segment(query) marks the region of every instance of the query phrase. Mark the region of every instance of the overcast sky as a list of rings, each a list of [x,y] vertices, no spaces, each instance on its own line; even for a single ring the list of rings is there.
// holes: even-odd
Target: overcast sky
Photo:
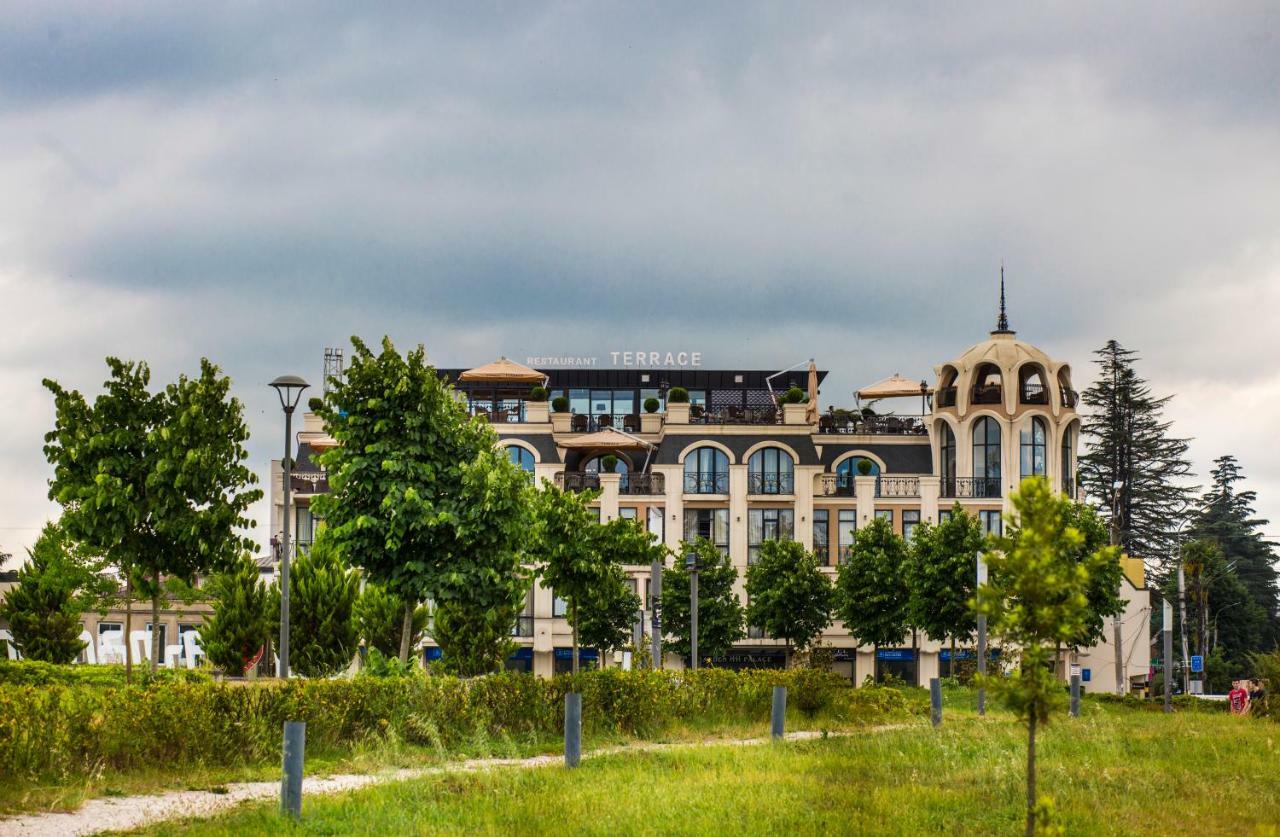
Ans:
[[[109,355],[149,360],[160,383],[210,357],[232,376],[251,425],[253,462],[263,477],[282,444],[282,415],[266,382],[284,372],[320,380],[323,347],[389,334],[404,348],[422,342],[438,365],[474,365],[502,355],[603,355],[614,349],[701,350],[706,367],[779,369],[813,356],[830,371],[823,402],[848,403],[850,390],[895,372],[919,379],[993,328],[1001,259],[1006,263],[1011,321],[1019,336],[1072,363],[1081,388],[1092,378],[1091,352],[1111,336],[1142,353],[1141,370],[1158,394],[1176,394],[1168,412],[1203,476],[1215,455],[1236,454],[1275,533],[1280,526],[1280,13],[1274,3],[985,4],[648,4],[414,3],[8,3],[0,19],[0,550],[19,552],[53,514],[41,444],[53,414],[42,376],[96,393]]]

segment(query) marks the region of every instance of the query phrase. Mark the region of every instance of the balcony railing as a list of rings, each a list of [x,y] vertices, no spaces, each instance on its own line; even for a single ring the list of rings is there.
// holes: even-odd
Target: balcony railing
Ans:
[[[773,408],[747,408],[731,406],[721,409],[709,410],[701,405],[691,405],[689,413],[689,423],[694,424],[735,424],[758,425],[776,425],[782,423],[782,416],[780,411]]]
[[[610,428],[619,429],[629,433],[639,433],[641,429],[641,422],[639,414],[630,413],[624,414],[616,414],[604,413],[593,415],[578,413],[573,415],[570,421],[570,432],[595,432]]]
[[[506,409],[501,408],[491,409],[475,407],[471,411],[473,416],[485,419],[492,424],[521,423],[525,421],[523,410],[518,408]]]
[[[720,472],[703,472],[699,473],[685,472],[684,477],[684,494],[729,494],[729,477],[728,472]]]
[[[565,491],[579,492],[589,490],[597,492],[600,488],[599,473],[590,472],[562,472],[555,473],[555,482],[558,487]]]
[[[920,497],[920,486],[919,477],[913,476],[889,476],[883,475],[877,478],[876,497]]]
[[[794,493],[794,473],[783,473],[771,474],[758,472],[748,474],[748,493],[771,495]]]
[[[1074,390],[1065,387],[1061,389],[1062,395],[1063,407],[1074,408],[1077,406],[1079,399],[1078,393]]]
[[[971,478],[959,478],[943,479],[941,483],[941,496],[947,498],[988,498],[997,499],[1001,498],[1001,478],[985,478],[973,477]]]
[[[517,617],[517,622],[513,625],[511,636],[516,637],[534,637],[534,617],[530,615],[522,615]]]
[[[1020,398],[1022,404],[1035,405],[1046,405],[1049,403],[1048,392],[1043,384],[1035,383],[1024,383],[1021,388]]]
[[[821,492],[823,496],[852,497],[856,496],[855,483],[853,477],[847,474],[821,474]]]
[[[620,493],[630,495],[664,495],[664,474],[634,473],[626,473],[621,475],[619,486]]]
[[[839,417],[828,414],[819,417],[819,433],[827,434],[880,435],[926,435],[927,429],[922,417],[906,416],[871,416],[852,418],[842,421]]]
[[[935,405],[938,407],[956,407],[957,391],[956,386],[949,386],[938,389],[935,394]]]
[[[993,385],[982,385],[973,387],[971,398],[971,403],[976,404],[1000,404],[1003,398],[1002,389],[1002,385],[997,384]]]

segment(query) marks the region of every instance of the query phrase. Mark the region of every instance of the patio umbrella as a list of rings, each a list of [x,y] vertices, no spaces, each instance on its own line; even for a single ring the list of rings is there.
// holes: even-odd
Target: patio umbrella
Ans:
[[[806,419],[807,423],[814,425],[818,423],[818,377],[816,363],[811,359],[808,366],[808,373],[807,386],[808,400],[806,408]]]
[[[477,368],[466,370],[459,375],[459,380],[469,382],[522,383],[545,385],[548,378],[544,373],[502,357],[496,361]]]
[[[905,378],[896,372],[891,376],[855,392],[855,396],[860,402],[863,398],[869,401],[886,398],[917,396],[922,396],[922,413],[924,412],[923,403],[925,396],[934,390],[923,381],[913,381]]]
[[[649,443],[610,428],[604,430],[558,441],[558,445],[565,448],[580,449],[608,448],[613,449],[635,449],[653,447]]]

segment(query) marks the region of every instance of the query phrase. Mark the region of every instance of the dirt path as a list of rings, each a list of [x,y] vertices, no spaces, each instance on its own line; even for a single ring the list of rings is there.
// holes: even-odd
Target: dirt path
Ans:
[[[279,781],[231,783],[224,794],[205,791],[178,791],[158,795],[91,799],[76,811],[33,814],[0,820],[0,834],[28,837],[67,837],[133,829],[177,818],[210,816],[233,808],[245,802],[278,799],[280,790]],[[475,759],[438,766],[373,773],[304,778],[303,800],[312,795],[338,793],[377,784],[451,773],[479,771],[505,767],[532,768],[563,764],[563,755],[546,755],[523,759]],[[583,754],[584,759],[610,754],[708,746],[746,746],[766,743],[769,739],[710,740],[698,743],[638,743],[620,747],[604,748]],[[824,734],[816,731],[803,731],[786,734],[788,741],[815,739]],[[890,725],[861,731],[880,731],[899,728],[906,725]],[[845,732],[829,732],[831,736],[852,734]]]

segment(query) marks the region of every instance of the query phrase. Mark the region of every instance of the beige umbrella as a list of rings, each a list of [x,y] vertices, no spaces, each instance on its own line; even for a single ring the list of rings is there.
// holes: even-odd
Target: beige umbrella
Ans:
[[[562,447],[576,449],[591,449],[595,448],[610,449],[624,449],[652,447],[648,443],[613,429],[609,428],[604,430],[579,436],[575,438],[567,438],[556,443]]]
[[[807,392],[808,396],[808,401],[806,407],[806,422],[815,426],[818,422],[818,374],[816,365],[814,361],[810,360],[808,367]]]
[[[515,383],[544,384],[548,379],[544,373],[502,357],[497,361],[479,367],[462,372],[459,376],[459,381],[474,382]]]
[[[922,394],[921,382],[907,379],[896,373],[891,376],[855,392],[855,396],[859,399],[873,400],[885,398],[916,396]],[[933,393],[933,388],[925,385],[924,393]]]

